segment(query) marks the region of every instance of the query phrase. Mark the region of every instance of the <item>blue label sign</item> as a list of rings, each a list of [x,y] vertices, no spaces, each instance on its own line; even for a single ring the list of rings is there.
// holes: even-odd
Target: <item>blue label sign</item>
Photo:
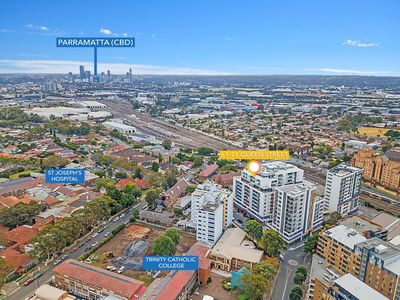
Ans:
[[[198,270],[198,256],[144,256],[142,262],[142,266],[143,270]]]
[[[46,169],[45,172],[45,182],[48,183],[58,183],[75,184],[84,183],[85,179],[85,170],[83,169]]]
[[[56,43],[57,47],[135,47],[135,39],[132,37],[105,38],[101,37],[97,38],[95,37],[60,37],[56,39]]]

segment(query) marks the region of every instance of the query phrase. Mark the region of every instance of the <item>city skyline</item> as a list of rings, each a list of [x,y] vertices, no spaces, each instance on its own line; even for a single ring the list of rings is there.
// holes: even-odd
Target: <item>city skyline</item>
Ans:
[[[125,74],[131,66],[134,74],[178,75],[244,75],[248,74],[261,75],[279,74],[308,75],[345,75],[400,76],[400,65],[397,56],[400,46],[395,30],[400,22],[395,16],[400,5],[395,1],[386,1],[384,5],[370,1],[361,1],[326,3],[315,1],[304,3],[289,1],[282,3],[265,3],[257,0],[250,5],[236,3],[203,1],[199,3],[171,2],[134,3],[123,1],[110,7],[101,3],[78,3],[74,1],[55,5],[49,1],[40,1],[34,3],[6,3],[0,22],[0,38],[4,45],[0,51],[0,73],[77,73],[80,64],[93,72],[93,52],[89,49],[59,49],[54,45],[57,36],[77,36],[120,37],[131,36],[136,38],[136,49],[99,49],[99,72],[105,72],[109,69],[113,74]]]

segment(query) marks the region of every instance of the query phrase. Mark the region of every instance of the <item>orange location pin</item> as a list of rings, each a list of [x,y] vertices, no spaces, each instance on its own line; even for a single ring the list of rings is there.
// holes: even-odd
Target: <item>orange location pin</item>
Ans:
[[[252,160],[254,161],[250,161],[247,165],[247,169],[249,173],[253,176],[256,176],[260,171],[261,173],[261,163],[258,161]]]

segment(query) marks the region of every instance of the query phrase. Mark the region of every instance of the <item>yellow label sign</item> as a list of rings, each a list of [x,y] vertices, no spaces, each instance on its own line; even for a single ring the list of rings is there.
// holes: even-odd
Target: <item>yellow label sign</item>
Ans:
[[[290,160],[289,154],[289,150],[221,150],[218,152],[219,160]]]

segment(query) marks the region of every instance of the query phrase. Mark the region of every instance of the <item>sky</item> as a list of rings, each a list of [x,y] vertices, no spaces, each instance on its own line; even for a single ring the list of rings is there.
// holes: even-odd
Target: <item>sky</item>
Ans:
[[[296,74],[400,76],[400,16],[400,0],[246,0],[167,0],[122,0],[114,1],[70,0],[66,1],[44,0],[7,0],[0,3],[0,73],[78,73],[79,64],[93,70],[93,50],[89,48],[56,48],[56,37],[135,37],[136,48],[98,48],[99,72],[126,73],[131,66],[134,74],[196,74],[200,75],[237,74]]]

